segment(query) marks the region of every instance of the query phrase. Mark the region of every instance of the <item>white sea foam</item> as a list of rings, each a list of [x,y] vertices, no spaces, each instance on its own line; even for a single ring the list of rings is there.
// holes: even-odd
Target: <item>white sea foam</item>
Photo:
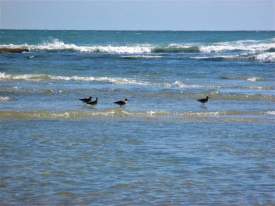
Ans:
[[[10,100],[10,98],[6,96],[0,96],[0,103],[6,102]]]
[[[143,81],[138,81],[134,79],[121,78],[111,77],[95,77],[91,76],[87,77],[81,76],[60,76],[41,74],[7,74],[3,72],[0,72],[0,80],[16,80],[35,81],[55,80],[68,81],[92,81],[105,82],[117,84],[126,84],[143,85],[147,85],[150,83]]]
[[[259,54],[255,56],[255,59],[262,62],[275,62],[275,52],[264,52],[266,53]]]
[[[164,46],[155,45],[149,44],[142,44],[120,45],[78,45],[70,43],[65,43],[61,40],[55,39],[55,40],[36,45],[32,44],[21,44],[17,45],[13,44],[6,44],[0,45],[0,49],[6,48],[15,49],[26,49],[30,51],[38,51],[42,50],[47,51],[71,51],[93,53],[99,53],[122,54],[137,54],[160,53],[167,53],[190,52],[201,52],[205,53],[233,51],[238,51],[249,52],[249,54],[254,54],[265,51],[268,52],[275,50],[275,40],[263,41],[248,40],[244,41],[220,42],[217,43],[207,44],[190,43],[186,44],[171,44]]]
[[[200,49],[201,52],[209,53],[214,52],[237,51],[247,51],[250,53],[254,53],[266,51],[270,50],[275,49],[275,41],[268,42],[252,41],[236,41],[234,42],[226,42],[216,43],[211,45],[201,46]]]
[[[12,44],[0,45],[0,48],[9,48],[14,49],[18,48],[23,49],[27,49],[31,51],[41,51],[39,50],[48,51],[74,51],[92,53],[102,53],[123,54],[139,54],[150,53],[152,48],[150,45],[136,45],[126,46],[128,45],[123,46],[103,45],[94,46],[82,45],[68,44],[61,41],[57,39],[53,40],[55,41],[49,42],[48,42],[36,45],[23,44],[19,45]]]
[[[262,80],[262,78],[258,77],[250,77],[245,80],[249,81],[254,82]]]
[[[163,83],[163,86],[167,88],[198,88],[202,87],[201,85],[187,84],[183,83],[185,82],[180,81],[176,81],[172,83]]]
[[[270,111],[266,112],[266,114],[273,115],[275,115],[275,111]]]
[[[50,81],[48,80],[57,81],[76,81],[97,82],[103,82],[117,84],[135,85],[144,86],[153,86],[157,87],[181,89],[190,88],[198,88],[202,87],[201,85],[189,84],[187,84],[181,81],[176,81],[171,83],[167,82],[160,83],[156,82],[152,82],[139,80],[127,78],[115,77],[105,77],[83,76],[61,76],[57,75],[37,74],[9,74],[2,72],[0,72],[0,81],[3,80],[20,80],[37,82],[44,81]]]

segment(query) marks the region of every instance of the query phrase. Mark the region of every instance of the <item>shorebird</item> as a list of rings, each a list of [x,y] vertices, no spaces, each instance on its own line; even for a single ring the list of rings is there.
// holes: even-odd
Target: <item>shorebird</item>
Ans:
[[[209,98],[207,95],[206,98],[203,98],[196,100],[202,103],[203,104],[207,103]]]
[[[85,98],[79,99],[79,100],[85,103],[87,103],[91,101],[92,99],[92,97],[90,96]]]
[[[119,105],[120,107],[126,105],[128,103],[128,99],[126,98],[127,99],[117,101],[113,103]]]
[[[97,106],[98,100],[97,96],[96,99],[97,100],[86,102],[87,104],[95,106],[96,104]]]

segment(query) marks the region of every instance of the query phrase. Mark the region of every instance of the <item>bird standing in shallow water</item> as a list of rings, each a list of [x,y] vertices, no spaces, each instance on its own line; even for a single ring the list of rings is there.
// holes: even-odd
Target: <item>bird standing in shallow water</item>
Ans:
[[[92,97],[90,95],[89,97],[80,99],[79,100],[85,103],[87,103],[91,101],[92,99]]]
[[[126,105],[128,103],[128,99],[126,98],[127,99],[117,101],[113,103],[119,105],[120,107]]]
[[[203,104],[207,103],[209,98],[209,96],[206,96],[206,98],[203,98],[196,100],[202,103]]]
[[[95,101],[92,101],[86,102],[87,104],[95,106],[96,104],[97,106],[98,100],[97,96]]]

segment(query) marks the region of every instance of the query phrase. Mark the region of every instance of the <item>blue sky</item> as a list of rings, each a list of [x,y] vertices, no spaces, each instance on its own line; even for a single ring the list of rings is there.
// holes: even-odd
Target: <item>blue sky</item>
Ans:
[[[0,0],[0,28],[5,29],[73,29],[116,30],[275,30],[275,0],[169,0],[86,0],[70,1],[58,0],[44,1],[38,0],[34,1],[26,0]]]

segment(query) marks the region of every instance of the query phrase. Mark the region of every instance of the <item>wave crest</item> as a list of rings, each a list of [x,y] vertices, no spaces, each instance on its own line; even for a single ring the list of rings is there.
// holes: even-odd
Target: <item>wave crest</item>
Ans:
[[[159,53],[213,53],[211,52],[219,53],[221,52],[244,51],[255,54],[261,52],[270,52],[270,53],[275,51],[275,41],[274,39],[267,41],[245,41],[221,42],[209,44],[201,43],[202,44],[195,43],[197,44],[188,43],[190,44],[171,44],[162,46],[149,44],[123,45],[117,45],[119,46],[111,45],[78,45],[71,43],[65,43],[55,38],[53,41],[35,45],[25,44],[21,44],[17,45],[13,44],[8,44],[0,45],[0,52],[13,52],[36,51],[74,51],[78,52],[99,53],[122,54],[136,54]]]
[[[270,111],[266,112],[266,114],[271,115],[275,115],[275,111]]]
[[[97,82],[102,82],[116,84],[126,84],[130,85],[147,86],[151,86],[167,88],[185,89],[190,88],[198,88],[202,87],[201,85],[185,84],[184,82],[180,81],[176,81],[172,83],[165,82],[161,83],[157,83],[145,81],[141,81],[134,79],[127,78],[113,77],[100,77],[86,76],[88,77],[82,76],[59,76],[43,74],[7,74],[3,72],[0,72],[0,81],[3,80],[7,80],[9,81],[14,80],[31,81],[35,82],[46,81],[76,81]]]
[[[0,96],[0,103],[4,103],[9,101],[11,99],[9,97],[5,96]]]
[[[210,61],[256,61],[266,63],[271,63],[275,62],[275,39],[256,41],[248,40],[244,41],[222,42],[207,44],[206,43],[170,44],[161,46],[159,45],[146,44],[124,45],[78,45],[71,43],[65,43],[57,39],[53,40],[53,41],[35,45],[31,44],[6,44],[0,45],[0,53],[15,53],[43,51],[50,52],[68,51],[86,53],[97,53],[119,55],[125,59],[144,59],[163,58],[158,54],[181,53],[189,53],[202,54],[201,56],[189,57],[192,59]],[[27,58],[32,59],[33,55]]]
[[[7,74],[3,72],[0,72],[0,80],[17,80],[36,81],[43,81],[50,80],[59,81],[57,80],[66,81],[91,81],[104,82],[118,84],[128,84],[141,85],[145,85],[149,84],[148,82],[136,81],[138,80],[132,79],[122,78],[102,77],[95,77],[91,76],[87,77],[83,76],[59,76],[43,74],[17,74],[11,75],[13,74]]]
[[[207,45],[200,47],[200,51],[207,53],[215,52],[238,51],[246,51],[252,53],[262,52],[271,51],[275,49],[275,40],[273,39],[266,41],[268,40],[259,41],[251,40],[241,41],[225,42],[215,43],[211,45]]]
[[[266,52],[266,53],[259,54],[255,56],[255,59],[262,62],[268,62],[272,63],[270,62],[275,62],[275,53],[273,52],[274,53],[270,52]]]
[[[102,46],[90,46],[70,44],[64,43],[64,42],[57,39],[56,39],[51,42],[47,42],[42,44],[34,45],[25,44],[17,45],[12,44],[0,45],[0,51],[6,51],[6,52],[19,50],[26,51],[74,51],[78,52],[95,53],[101,53],[122,54],[139,54],[150,53],[152,48],[150,45],[143,45],[121,46],[114,46],[110,45]]]

